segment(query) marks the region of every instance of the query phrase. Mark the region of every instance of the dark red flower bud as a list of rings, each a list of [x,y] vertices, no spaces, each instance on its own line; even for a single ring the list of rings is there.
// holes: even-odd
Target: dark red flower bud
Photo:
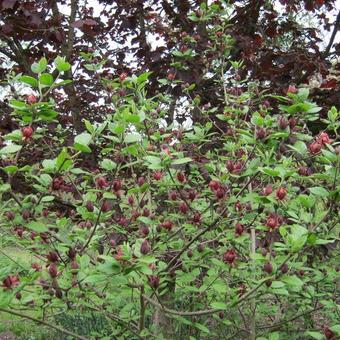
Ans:
[[[159,285],[160,281],[160,278],[157,276],[151,275],[153,276],[149,276],[148,279],[149,283],[152,288],[157,289]]]
[[[144,208],[143,211],[143,216],[145,217],[149,217],[150,215],[150,210],[148,208]]]
[[[189,249],[187,252],[187,256],[190,258],[192,258],[193,254],[192,250]]]
[[[143,226],[141,229],[141,233],[145,238],[149,233],[150,232],[148,227],[147,226]]]
[[[108,200],[104,200],[102,203],[101,207],[101,211],[104,212],[108,212],[110,209],[110,205]]]
[[[225,192],[223,188],[218,188],[220,189],[216,190],[215,195],[217,199],[222,199],[224,197],[225,193]]]
[[[27,126],[27,127],[22,128],[22,134],[25,139],[27,139],[31,138],[34,132],[33,128],[31,126]]]
[[[193,218],[193,222],[195,223],[199,223],[201,219],[201,214],[199,212],[195,212]]]
[[[102,189],[106,187],[108,187],[108,183],[104,177],[98,177],[96,180],[96,185],[98,189]]]
[[[331,142],[331,141],[328,134],[325,132],[323,132],[318,136],[317,141],[317,142],[321,144],[321,145],[330,144]]]
[[[86,207],[89,212],[93,212],[94,210],[94,205],[92,201],[88,201],[86,204]]]
[[[167,79],[171,81],[175,79],[175,74],[171,73],[170,72],[167,76]]]
[[[273,191],[272,187],[271,185],[267,185],[263,190],[263,195],[266,196],[270,195]]]
[[[57,267],[55,263],[51,263],[49,267],[49,273],[52,278],[53,278],[57,277],[58,273]]]
[[[182,183],[185,182],[186,178],[184,174],[182,172],[178,172],[177,175],[177,177],[178,181]]]
[[[113,182],[113,190],[116,192],[120,191],[122,187],[122,184],[121,180],[117,179],[116,178]]]
[[[190,189],[188,194],[188,198],[192,201],[194,201],[196,199],[197,195],[197,193],[195,189]]]
[[[264,139],[266,137],[267,133],[265,129],[263,128],[259,128],[256,132],[256,138],[259,139]]]
[[[119,80],[122,82],[126,79],[127,75],[127,74],[123,72],[123,74],[122,72],[119,76]]]
[[[211,180],[209,184],[209,188],[214,191],[218,190],[219,189],[221,185],[219,181],[215,180]]]
[[[241,236],[244,230],[244,228],[242,224],[238,223],[237,223],[235,227],[235,231],[236,235]]]
[[[25,210],[22,212],[22,216],[24,220],[28,220],[30,218],[30,214],[29,210]]]
[[[281,273],[283,274],[287,273],[289,269],[287,263],[285,263],[281,265],[280,268]]]
[[[298,170],[299,175],[304,176],[308,176],[309,172],[307,167],[303,166],[300,166]]]
[[[19,285],[20,282],[18,276],[10,275],[3,280],[3,285],[4,289],[11,289],[16,286]]]
[[[163,175],[160,171],[156,171],[153,175],[153,178],[158,181],[162,179],[161,178],[163,177]]]
[[[7,211],[5,214],[6,218],[10,221],[12,221],[13,220],[15,216],[13,212],[11,211]]]
[[[243,162],[241,161],[236,161],[236,163],[234,165],[234,171],[232,172],[237,173],[238,173],[242,170],[243,166]]]
[[[288,89],[287,90],[287,94],[290,93],[296,94],[298,92],[297,88],[293,85],[289,85]]]
[[[229,264],[229,265],[233,264],[236,258],[236,255],[235,250],[231,249],[226,252],[225,252],[223,256],[223,260],[224,262]]]
[[[189,208],[187,204],[183,202],[179,205],[179,209],[181,213],[186,214],[188,212]]]
[[[241,201],[237,201],[235,204],[235,210],[238,211],[242,211],[243,207],[241,203],[239,202]]]
[[[285,189],[286,188],[281,187],[277,190],[276,195],[276,196],[279,200],[283,200],[286,196],[287,192]]]
[[[71,248],[69,249],[67,254],[70,259],[75,259],[75,258],[77,254],[76,250],[73,248]]]
[[[60,288],[55,290],[55,294],[56,298],[61,299],[62,299],[63,295],[62,291]]]
[[[289,118],[289,125],[292,130],[297,124],[297,119],[293,117]]]
[[[143,177],[139,177],[137,180],[137,182],[139,186],[143,186],[145,183],[145,178]]]
[[[58,262],[59,258],[58,254],[56,252],[52,251],[48,253],[46,257],[47,257],[48,261],[53,262]]]
[[[129,205],[133,205],[134,203],[134,197],[133,196],[129,196],[128,199],[128,203]]]
[[[176,191],[171,191],[169,194],[169,199],[174,201],[177,200],[178,196]]]
[[[276,215],[272,214],[270,214],[267,219],[266,224],[270,229],[273,229],[279,226],[279,224],[278,217]]]
[[[41,265],[35,262],[34,262],[30,265],[32,266],[30,267],[36,271],[41,271],[42,268]]]
[[[151,251],[151,247],[147,239],[146,239],[142,242],[140,250],[141,254],[145,255],[149,253]]]
[[[272,280],[266,280],[265,283],[267,287],[270,287],[272,284]]]
[[[78,263],[76,262],[78,261],[73,260],[75,261],[72,261],[70,266],[72,270],[78,270],[80,267]]]
[[[314,142],[309,145],[309,149],[312,154],[317,154],[322,148],[322,144],[318,142]]]
[[[269,262],[268,262],[264,264],[263,269],[266,273],[271,274],[273,271],[273,267],[271,263]]]
[[[280,115],[278,122],[279,128],[283,130],[285,130],[289,124],[288,120],[285,117],[281,116]]]
[[[31,94],[29,95],[27,95],[26,98],[26,102],[30,105],[35,104],[37,101],[37,97],[35,95]]]
[[[164,228],[170,231],[171,230],[173,226],[173,222],[171,221],[164,221],[162,225],[163,227]]]
[[[203,252],[205,248],[204,245],[205,244],[200,243],[197,247],[197,251],[199,252]]]
[[[52,189],[55,190],[60,190],[61,186],[63,182],[62,179],[58,178],[54,178],[56,179],[53,179],[52,184]]]
[[[232,173],[234,172],[234,165],[233,161],[229,160],[226,162],[226,167],[229,172]]]

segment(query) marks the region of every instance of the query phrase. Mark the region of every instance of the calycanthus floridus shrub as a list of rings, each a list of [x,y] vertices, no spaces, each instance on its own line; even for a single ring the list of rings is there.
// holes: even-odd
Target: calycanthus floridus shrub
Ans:
[[[211,123],[209,115],[214,113],[213,107],[201,112],[207,122],[201,125],[197,123],[187,129],[162,125],[162,119],[167,113],[160,98],[148,98],[144,88],[149,74],[106,80],[113,91],[112,112],[99,123],[84,122],[84,131],[74,137],[55,123],[58,114],[48,94],[68,83],[55,77],[72,67],[62,57],[49,66],[45,58],[31,66],[37,77],[23,76],[17,80],[32,86],[34,93],[21,100],[15,99],[9,101],[19,128],[4,136],[1,151],[2,180],[1,187],[1,235],[3,243],[24,252],[30,260],[19,263],[14,257],[0,268],[0,312],[33,319],[74,338],[119,338],[212,339],[217,338],[246,339],[337,339],[340,326],[336,294],[338,285],[336,250],[339,230],[339,176],[340,148],[337,144],[339,113],[334,106],[323,121],[327,128],[316,136],[310,135],[308,123],[318,118],[319,107],[308,100],[308,90],[290,87],[286,96],[258,94],[253,84],[241,91],[237,80],[233,93],[226,92],[225,112],[217,115],[218,125]],[[78,334],[52,316],[67,312],[99,315],[106,320],[104,334]]]

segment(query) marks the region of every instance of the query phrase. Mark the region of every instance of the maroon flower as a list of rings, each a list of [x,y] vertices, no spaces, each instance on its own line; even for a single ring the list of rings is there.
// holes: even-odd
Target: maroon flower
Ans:
[[[277,190],[276,195],[276,196],[279,200],[283,200],[286,196],[287,192],[285,189],[286,188],[281,187]]]
[[[145,255],[149,253],[151,251],[151,247],[148,241],[148,240],[145,239],[142,243],[141,246],[140,250],[141,254]]]
[[[230,264],[228,265],[232,265],[234,262],[236,258],[236,253],[234,249],[231,249],[226,252],[225,252],[223,256],[223,260],[224,262]]]

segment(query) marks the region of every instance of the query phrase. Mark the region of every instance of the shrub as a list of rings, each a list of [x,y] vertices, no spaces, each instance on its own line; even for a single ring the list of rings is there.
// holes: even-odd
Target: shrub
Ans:
[[[31,315],[19,310],[28,309],[39,314],[32,319],[80,340],[92,330],[89,324],[59,317],[55,318],[62,327],[53,321],[54,315],[66,311],[80,320],[93,313],[102,326],[95,329],[97,335],[105,339],[111,326],[112,333],[135,339],[148,336],[170,338],[253,338],[335,338],[339,331],[336,291],[338,277],[335,257],[338,234],[339,183],[338,178],[340,155],[336,140],[340,114],[334,106],[323,121],[327,128],[314,137],[307,125],[317,119],[321,108],[309,100],[308,89],[289,91],[286,96],[260,93],[253,82],[245,89],[240,89],[245,80],[236,80],[233,89],[225,92],[224,113],[217,114],[218,124],[208,117],[216,111],[211,106],[201,112],[203,119],[187,129],[162,124],[167,114],[162,105],[162,96],[148,98],[144,88],[150,73],[104,81],[113,89],[112,112],[96,125],[84,119],[85,131],[72,137],[56,123],[57,112],[49,94],[68,82],[59,78],[72,66],[60,57],[51,66],[42,58],[32,69],[36,77],[22,76],[20,81],[33,87],[34,92],[25,99],[11,99],[10,104],[19,128],[6,135],[0,152],[3,174],[1,187],[1,236],[34,256],[30,263],[20,264],[15,259],[0,268],[0,311],[26,317]],[[241,64],[233,63],[233,67],[240,68]]]

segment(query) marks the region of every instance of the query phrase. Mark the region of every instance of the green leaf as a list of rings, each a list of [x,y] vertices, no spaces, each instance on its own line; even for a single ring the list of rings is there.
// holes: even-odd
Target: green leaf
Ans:
[[[149,76],[154,72],[145,72],[138,76],[137,81],[138,84],[140,84],[148,80]]]
[[[22,139],[22,134],[21,130],[13,130],[13,131],[9,133],[4,136],[3,137],[4,140],[19,141],[23,140]]]
[[[281,280],[287,284],[289,286],[297,291],[299,291],[301,290],[304,283],[304,282],[295,275],[287,275],[281,278]]]
[[[12,99],[14,100],[10,100],[10,102],[9,106],[14,109],[21,110],[26,109],[27,107],[26,103],[21,101],[16,100]]]
[[[40,118],[47,121],[52,121],[53,119],[57,117],[58,113],[56,111],[49,109],[41,109],[38,113],[39,118]]]
[[[21,76],[19,80],[24,83],[29,85],[33,87],[38,87],[38,81],[34,78],[30,76],[24,76],[26,75],[22,76]]]
[[[54,87],[62,86],[67,85],[73,82],[71,81],[73,80],[67,79],[65,80],[64,80],[60,82],[54,83],[53,86]]]
[[[268,168],[260,168],[259,170],[264,173],[270,176],[277,177],[275,176],[280,176],[280,171]]]
[[[44,73],[40,75],[39,80],[39,81],[41,85],[50,86],[53,84],[54,80],[52,75],[48,73]]]
[[[11,166],[7,166],[3,168],[6,173],[9,174],[13,174],[18,171],[18,167],[14,165],[9,165]]]
[[[65,58],[63,58],[59,56],[57,56],[54,61],[54,64],[56,68],[59,72],[64,72],[70,70],[71,66],[72,65],[65,61]]]
[[[273,281],[271,287],[271,288],[275,289],[282,288],[285,286],[285,283],[280,281]]]
[[[22,146],[21,145],[11,144],[9,145],[8,145],[4,147],[0,150],[0,154],[4,155],[19,152],[17,151],[21,150]]]
[[[128,144],[129,143],[133,143],[142,141],[141,140],[141,135],[138,133],[129,133],[131,134],[127,134],[124,139],[124,142]]]
[[[102,168],[108,171],[114,170],[117,166],[117,164],[113,161],[109,159],[103,159],[103,160],[100,164]]]
[[[213,302],[210,304],[212,308],[217,309],[226,310],[228,308],[226,304],[222,302]]]
[[[274,332],[270,334],[269,333],[269,337],[268,340],[279,340],[280,338],[280,333],[278,332]]]
[[[325,188],[321,187],[311,187],[313,188],[309,188],[309,191],[313,194],[317,196],[326,197],[328,197],[329,193]]]
[[[205,326],[199,323],[194,323],[193,325],[198,329],[202,331],[203,332],[207,333],[208,334],[210,333],[209,329]]]
[[[139,115],[137,114],[133,114],[125,113],[124,116],[124,120],[129,123],[139,123],[141,120]]]
[[[297,152],[301,154],[305,154],[307,151],[307,147],[305,143],[301,141],[297,141],[293,146],[289,145],[287,146],[289,147]]]
[[[325,338],[323,334],[319,332],[313,331],[307,331],[305,334],[313,338],[313,339],[320,340],[324,340]]]
[[[32,230],[39,233],[43,232],[47,232],[48,230],[48,229],[44,223],[42,222],[37,221],[33,221],[25,225],[28,229]]]
[[[43,59],[42,57],[38,63],[36,62],[31,65],[31,68],[32,72],[38,74],[44,72],[47,66],[47,60],[44,56]]]
[[[42,167],[43,165],[44,170],[49,171],[53,171],[55,168],[56,164],[56,160],[47,159],[42,162]]]
[[[192,162],[192,159],[188,157],[186,157],[184,158],[179,159],[172,161],[172,163],[170,164],[174,165],[178,165],[187,163]]]
[[[339,337],[340,335],[340,324],[337,324],[335,325],[331,327],[330,326],[331,331],[335,332]]]
[[[48,195],[49,196],[45,196],[40,200],[43,202],[50,202],[54,200],[56,198],[54,196]]]
[[[83,132],[75,137],[75,139],[74,148],[79,151],[85,152],[86,153],[90,153],[91,151],[91,149],[87,146],[90,144],[92,137],[89,133]]]
[[[291,234],[287,234],[287,243],[291,248],[292,252],[296,252],[300,250],[303,247],[307,240],[308,234],[308,230],[300,225],[295,224],[291,226]]]
[[[91,122],[85,119],[84,120],[84,121],[86,128],[91,134],[95,132],[94,126],[91,124]]]

